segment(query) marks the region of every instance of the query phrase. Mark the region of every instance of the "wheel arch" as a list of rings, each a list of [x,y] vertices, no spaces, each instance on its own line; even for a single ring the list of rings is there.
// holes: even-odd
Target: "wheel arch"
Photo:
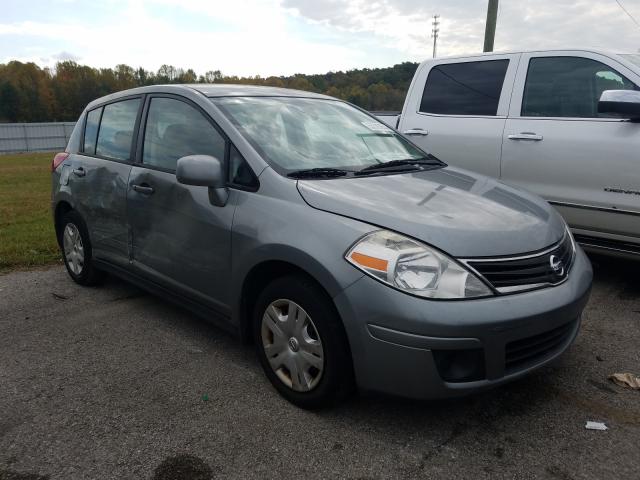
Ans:
[[[71,204],[65,200],[61,200],[56,204],[54,212],[54,226],[58,243],[61,247],[61,240],[62,236],[61,227],[62,220],[67,213],[74,210]]]
[[[237,320],[242,341],[246,343],[251,343],[251,324],[253,311],[259,294],[268,284],[277,278],[290,275],[297,275],[304,276],[324,292],[334,309],[337,316],[342,321],[332,296],[331,291],[339,287],[330,280],[331,285],[327,285],[327,280],[323,281],[319,280],[316,275],[312,274],[309,270],[287,260],[279,259],[265,259],[252,266],[244,277],[237,299]]]

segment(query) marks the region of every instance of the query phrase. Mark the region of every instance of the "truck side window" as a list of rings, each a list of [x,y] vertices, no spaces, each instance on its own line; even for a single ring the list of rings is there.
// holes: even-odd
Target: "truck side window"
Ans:
[[[200,154],[213,156],[224,163],[226,142],[223,137],[201,112],[185,102],[170,98],[159,97],[151,99],[146,124],[144,139],[142,160],[145,165],[153,166],[170,171],[175,171],[178,159],[184,156]]]
[[[508,66],[510,60],[494,60],[436,65],[430,71],[425,86],[420,106],[420,112],[427,113],[449,115],[475,115],[492,116],[496,115],[504,80]]]
[[[598,101],[603,91],[607,90],[638,89],[632,82],[610,67],[600,62],[586,58],[562,56],[564,57],[538,57],[530,59],[524,90],[521,112],[521,116],[530,117],[556,117],[589,118],[608,117],[608,114],[599,114],[597,110]]]

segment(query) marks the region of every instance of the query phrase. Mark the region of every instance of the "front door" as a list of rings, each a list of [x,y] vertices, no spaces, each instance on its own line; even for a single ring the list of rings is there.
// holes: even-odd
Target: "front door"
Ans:
[[[218,207],[210,204],[207,187],[182,185],[176,181],[175,172],[177,160],[183,156],[198,154],[212,155],[224,162],[227,145],[224,137],[198,107],[178,97],[164,96],[152,96],[145,107],[141,129],[143,133],[141,164],[134,166],[130,174],[127,206],[132,238],[133,265],[140,274],[202,303],[210,304],[223,313],[227,313],[231,244],[231,230],[234,206],[233,191],[226,206]]]
[[[598,54],[563,52],[545,54],[534,53],[523,55],[503,138],[502,177],[504,181],[522,186],[542,196],[556,206],[577,233],[600,236],[621,240],[637,238],[640,231],[640,195],[627,192],[640,192],[640,125],[598,113],[597,106],[602,90],[638,89],[639,79],[634,73],[611,59]]]

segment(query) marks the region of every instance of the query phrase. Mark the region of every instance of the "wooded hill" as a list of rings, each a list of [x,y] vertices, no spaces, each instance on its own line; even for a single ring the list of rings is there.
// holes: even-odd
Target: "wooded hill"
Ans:
[[[223,83],[265,85],[298,89],[322,93],[346,100],[368,110],[400,110],[407,90],[418,63],[405,62],[386,68],[362,69],[311,75],[296,74],[292,76],[250,77],[224,76],[219,70],[209,71],[202,75],[197,75],[194,70],[164,65],[155,73],[141,68],[135,69],[122,63],[114,68],[94,68],[71,61],[58,62],[53,69],[41,68],[35,64],[12,61],[6,64],[0,64],[0,122],[75,121],[86,105],[93,99],[118,91],[138,86],[174,83]]]

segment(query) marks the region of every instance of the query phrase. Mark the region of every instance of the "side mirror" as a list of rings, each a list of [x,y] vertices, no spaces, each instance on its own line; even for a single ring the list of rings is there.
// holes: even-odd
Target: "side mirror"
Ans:
[[[202,186],[209,187],[209,199],[212,204],[218,206],[225,206],[229,195],[221,162],[216,157],[205,155],[191,155],[180,158],[177,163],[176,174],[176,178],[179,183],[187,185]]]
[[[640,119],[640,91],[632,90],[605,90],[602,94],[598,103],[598,112],[610,114],[623,118],[628,118],[636,121]]]

